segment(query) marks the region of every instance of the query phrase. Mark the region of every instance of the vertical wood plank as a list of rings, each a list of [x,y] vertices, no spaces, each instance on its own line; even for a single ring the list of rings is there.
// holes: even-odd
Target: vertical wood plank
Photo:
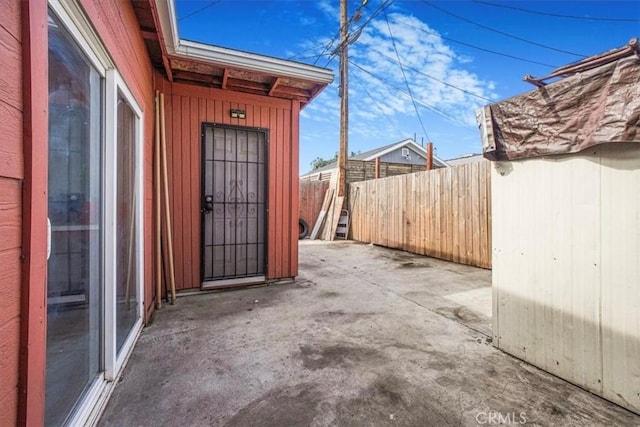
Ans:
[[[276,126],[277,120],[277,110],[272,110],[270,113],[268,126],[271,130],[271,143],[269,149],[270,154],[269,159],[269,175],[275,179],[269,179],[269,208],[270,212],[278,212],[281,202],[282,195],[278,185],[281,181],[281,171],[279,168],[279,157],[282,150],[281,145],[278,141],[279,135],[279,131]],[[275,254],[282,250],[278,229],[281,225],[281,219],[271,214],[269,216],[269,253],[268,257],[269,271],[269,277],[277,277],[280,273],[280,266]]]
[[[291,191],[293,183],[297,175],[293,176],[293,171],[291,170],[293,149],[291,142],[291,115],[290,111],[282,110],[281,120],[283,145],[282,160],[282,191],[283,195],[282,214],[282,226],[281,230],[282,238],[282,277],[291,277],[291,265],[292,249],[291,237],[293,233],[292,209],[294,202],[294,195]],[[298,197],[296,192],[295,197]]]
[[[352,216],[351,237],[355,240],[373,243],[485,268],[491,268],[490,233],[490,197],[489,162],[472,164],[377,179],[351,184],[349,208]]]
[[[451,246],[451,259],[456,262],[460,262],[460,254],[461,232],[463,228],[464,215],[460,201],[461,190],[460,173],[464,167],[464,166],[452,169],[451,170],[452,175],[451,188],[451,201],[450,210],[452,221],[447,221],[451,226],[451,236],[452,241]]]
[[[298,276],[298,219],[297,214],[299,210],[299,123],[300,103],[297,101],[292,101],[290,116],[291,118],[291,139],[290,143],[291,149],[291,158],[290,175],[289,179],[291,184],[290,193],[292,201],[290,211],[292,213],[291,224],[290,248],[291,256],[290,276]]]
[[[178,235],[174,234],[175,245],[174,253],[182,251],[180,255],[182,259],[182,272],[181,289],[187,289],[193,287],[191,273],[192,269],[189,260],[193,260],[190,240],[192,228],[193,200],[191,190],[193,187],[192,176],[192,172],[197,166],[192,163],[192,150],[194,141],[192,139],[192,118],[195,112],[191,111],[190,97],[185,96],[181,98],[181,144],[182,148],[181,153],[184,158],[182,160],[184,171],[181,181],[182,213],[181,221],[176,220],[176,227],[174,227]]]
[[[190,206],[192,227],[190,239],[191,247],[191,259],[190,263],[191,271],[191,280],[190,287],[194,288],[199,286],[201,282],[200,272],[201,254],[201,215],[200,211],[202,190],[201,185],[202,164],[201,141],[201,135],[202,123],[206,121],[206,99],[191,98],[192,121],[191,125],[191,162],[192,166],[191,175],[191,196],[192,200]]]
[[[20,2],[21,17],[14,16],[12,24],[14,30],[21,27],[22,85],[20,89],[22,97],[23,154],[24,158],[21,229],[22,253],[25,257],[22,263],[21,279],[8,282],[21,291],[20,321],[16,320],[11,326],[7,324],[0,336],[9,339],[19,334],[19,354],[7,351],[6,361],[13,361],[11,370],[19,369],[19,381],[13,385],[9,395],[0,395],[0,399],[12,403],[12,409],[3,414],[4,421],[9,424],[28,425],[44,425],[44,398],[46,369],[45,365],[46,351],[46,262],[47,246],[45,237],[47,232],[48,150],[48,110],[41,105],[48,95],[48,28],[47,3],[43,1]],[[8,144],[3,137],[1,145]]]

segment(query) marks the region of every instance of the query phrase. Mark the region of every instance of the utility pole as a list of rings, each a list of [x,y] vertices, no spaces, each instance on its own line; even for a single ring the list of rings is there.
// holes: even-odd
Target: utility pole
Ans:
[[[340,0],[340,34],[341,38],[340,47],[340,96],[341,100],[340,113],[340,145],[338,155],[338,196],[344,196],[346,191],[347,156],[348,154],[348,39],[349,35],[348,31],[347,10],[347,0]]]

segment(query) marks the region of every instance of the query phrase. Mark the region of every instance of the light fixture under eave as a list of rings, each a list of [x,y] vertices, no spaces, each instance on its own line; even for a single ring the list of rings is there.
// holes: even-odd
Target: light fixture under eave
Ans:
[[[244,119],[246,118],[246,111],[244,110],[236,109],[232,109],[231,108],[230,113],[231,118]]]

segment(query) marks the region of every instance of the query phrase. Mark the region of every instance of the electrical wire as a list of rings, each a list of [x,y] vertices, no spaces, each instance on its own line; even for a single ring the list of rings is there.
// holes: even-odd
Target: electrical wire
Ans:
[[[485,100],[490,102],[494,102],[494,100],[472,92],[432,76],[416,68],[409,66],[405,64],[404,67],[419,74],[452,88],[470,95],[480,99]],[[390,61],[397,62],[396,60],[385,54],[371,47],[367,47],[368,50],[376,53],[382,56]]]
[[[391,20],[396,23],[421,31],[427,34],[435,35],[443,39],[469,47],[478,50],[497,55],[525,62],[543,66],[550,68],[556,68],[559,66],[544,63],[513,55],[488,49],[475,45],[448,37],[440,34],[434,31],[430,31],[420,27],[404,22],[398,20],[391,17]],[[455,58],[455,56],[449,55],[450,57]]]
[[[391,119],[391,118],[382,108],[378,102],[371,94],[364,83],[359,78],[354,75],[352,75],[353,78],[364,91],[372,101],[378,110],[389,122],[392,126],[396,126],[395,125]]]
[[[428,141],[430,139],[424,125],[418,109],[408,81],[406,75],[397,47],[391,28],[386,11],[384,9],[384,14],[388,30],[397,59],[407,90],[411,98],[411,100],[419,122],[424,133]]]
[[[383,79],[379,77],[369,70],[368,70],[356,63],[349,59],[349,63],[372,77],[380,82],[385,85],[395,90],[406,97],[410,98],[410,95],[403,90]],[[414,98],[415,102],[420,105],[450,121],[461,125],[465,127],[476,129],[475,127],[462,123],[456,118],[424,102]]]
[[[178,19],[178,21],[182,21],[199,13],[216,4],[221,2],[223,0],[215,0],[210,2],[206,5],[192,12],[185,16]]]
[[[323,57],[327,55],[328,59],[324,66],[326,69],[339,53],[340,45],[334,47],[335,43],[338,42],[341,36],[341,27],[335,35],[326,43],[325,43],[311,47],[287,58],[292,60],[296,58],[299,59],[314,59],[313,65],[317,65],[318,61]],[[382,4],[378,7],[366,21],[351,34],[359,34],[369,22],[379,14],[383,7],[390,5],[394,0],[383,0]],[[356,16],[360,15],[363,8],[366,6],[367,2],[365,0],[351,16],[345,25],[347,26],[354,22]],[[302,57],[299,56],[318,48],[322,48],[322,50],[319,54]],[[351,44],[354,40],[350,37],[347,42]]]
[[[353,32],[353,34],[360,34],[366,26],[368,24],[383,11],[387,7],[391,5],[395,0],[383,0],[380,5],[369,17],[364,23]],[[338,54],[341,46],[339,45],[332,53],[329,59],[325,65],[326,69],[328,66]],[[351,40],[348,37],[347,42],[349,44],[356,40]],[[366,4],[364,1],[362,5]],[[361,6],[359,10],[363,7]]]
[[[335,55],[335,51],[341,46],[339,46],[331,51],[334,44],[336,42],[340,39],[342,30],[344,27],[348,27],[357,17],[361,16],[361,12],[368,2],[364,0],[343,26],[341,26],[336,35],[326,44],[325,48],[318,56],[312,65],[316,65],[320,58],[330,52],[332,53],[327,64],[323,67],[327,68],[329,63],[332,61],[332,57]],[[392,0],[385,0],[388,1],[394,1]]]
[[[426,0],[420,0],[425,4],[433,8],[458,19],[484,29],[490,31],[500,34],[504,36],[546,49],[579,57],[586,58],[587,56],[582,54],[560,49],[533,41],[517,36],[513,35],[497,29],[483,25],[474,21],[453,13],[447,10],[433,4]]]
[[[316,58],[320,55],[301,56],[308,52],[310,52],[323,47],[326,46],[326,43],[322,44],[319,44],[308,48],[302,51],[292,55],[286,58],[288,60],[296,60],[305,59]]]
[[[559,14],[552,13],[532,10],[518,7],[477,0],[471,0],[472,2],[489,6],[509,9],[518,11],[537,15],[571,19],[582,20],[598,21],[617,22],[640,22],[640,19],[626,18],[615,18],[593,17],[571,15]]]

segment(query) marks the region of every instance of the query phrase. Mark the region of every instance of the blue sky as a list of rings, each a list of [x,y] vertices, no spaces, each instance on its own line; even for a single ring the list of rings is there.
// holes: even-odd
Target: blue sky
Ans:
[[[544,76],[554,68],[625,44],[633,37],[640,36],[640,1],[487,1],[369,0],[359,21],[351,23],[352,33],[362,27],[361,35],[349,47],[350,61],[349,98],[350,104],[349,151],[365,151],[410,137],[433,142],[438,156],[444,159],[481,151],[480,137],[475,120],[475,110],[481,106],[531,90],[532,86],[522,81],[523,75]],[[339,140],[338,58],[330,54],[337,45],[336,37],[339,27],[339,0],[258,0],[178,1],[176,3],[180,34],[183,38],[312,64],[333,69],[337,79],[302,112],[300,142],[300,173],[308,172],[312,159],[331,157],[337,151]],[[349,1],[349,16],[359,8],[361,0]],[[570,15],[574,18],[552,15]]]

